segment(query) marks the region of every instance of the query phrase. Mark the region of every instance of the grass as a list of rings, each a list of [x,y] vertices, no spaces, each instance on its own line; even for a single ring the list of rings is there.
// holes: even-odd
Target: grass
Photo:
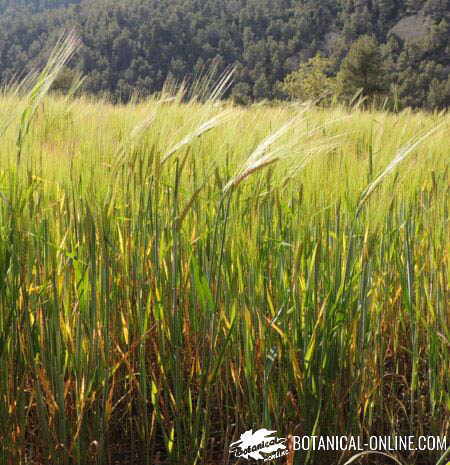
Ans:
[[[450,318],[448,304],[448,185],[449,115],[406,112],[394,114],[373,111],[259,106],[242,109],[215,99],[208,101],[156,98],[127,105],[111,105],[107,101],[40,95],[38,101],[6,91],[0,99],[2,137],[0,148],[0,464],[98,464],[109,463],[229,464],[228,445],[248,428],[273,428],[281,434],[358,434],[449,435],[450,402]],[[435,463],[441,453],[416,453],[398,458],[406,463]],[[297,463],[337,463],[339,456],[312,454],[296,457]]]

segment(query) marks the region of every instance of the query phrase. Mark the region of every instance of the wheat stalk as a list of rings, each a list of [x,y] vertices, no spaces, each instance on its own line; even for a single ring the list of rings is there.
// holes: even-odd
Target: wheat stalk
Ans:
[[[56,78],[63,67],[71,57],[79,45],[79,41],[73,31],[66,36],[62,35],[53,50],[47,63],[40,74],[37,77],[37,81],[26,97],[27,104],[21,115],[19,130],[16,143],[17,147],[17,162],[19,165],[20,162],[24,141],[29,131],[30,125],[33,118],[39,105],[47,94]],[[26,78],[27,84],[30,80]]]
[[[424,141],[441,127],[445,123],[441,123],[425,133],[421,136],[414,137],[405,145],[398,150],[395,156],[384,170],[365,190],[362,194],[357,210],[356,215],[358,216],[363,206],[375,190],[382,182],[385,177],[390,173],[412,152]]]
[[[236,186],[253,173],[277,161],[282,158],[280,154],[285,153],[298,154],[298,151],[291,152],[298,143],[298,140],[286,146],[278,148],[269,152],[268,149],[292,127],[296,123],[299,121],[304,113],[309,110],[310,105],[298,115],[286,123],[277,130],[264,139],[251,154],[238,172],[225,186],[223,190],[225,193],[231,188]],[[298,137],[310,136],[341,119],[346,117],[330,121],[311,130],[307,130],[301,133]],[[298,169],[303,168],[314,151],[320,151],[324,148],[319,146],[309,150],[303,158],[302,162]],[[327,144],[326,147],[332,147],[332,145]],[[332,138],[342,137],[339,135]]]
[[[281,148],[267,152],[270,147],[280,138],[298,121],[300,116],[306,111],[306,109],[283,125],[276,131],[272,133],[262,141],[250,155],[236,175],[225,185],[223,192],[225,193],[231,188],[236,186],[253,173],[279,160],[278,154],[281,152]]]
[[[227,110],[211,118],[205,122],[201,123],[197,128],[186,136],[165,153],[160,163],[163,164],[174,154],[183,147],[190,144],[194,140],[199,137],[208,132],[219,125],[224,123],[231,115],[231,111]]]

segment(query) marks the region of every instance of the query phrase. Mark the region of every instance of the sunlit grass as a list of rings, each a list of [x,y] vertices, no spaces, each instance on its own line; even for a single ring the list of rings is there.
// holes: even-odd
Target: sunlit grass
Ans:
[[[450,319],[448,301],[448,192],[449,116],[441,114],[365,112],[358,110],[257,106],[243,109],[227,103],[168,100],[165,96],[140,103],[117,106],[87,98],[42,97],[31,118],[17,158],[17,139],[28,102],[18,95],[5,94],[0,100],[0,128],[8,123],[0,143],[0,458],[5,463],[120,463],[156,463],[156,456],[172,464],[228,463],[227,445],[249,427],[275,428],[284,434],[448,434],[450,406]],[[412,139],[438,127],[385,177],[382,173]],[[383,178],[373,191],[369,187],[381,174]],[[430,454],[419,459],[432,463],[437,457]]]

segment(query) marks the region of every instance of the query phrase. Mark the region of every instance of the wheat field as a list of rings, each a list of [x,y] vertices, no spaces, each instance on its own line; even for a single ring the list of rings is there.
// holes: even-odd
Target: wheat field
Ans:
[[[448,261],[450,116],[406,111],[394,114],[360,107],[323,109],[293,104],[240,107],[219,99],[223,81],[209,99],[186,97],[186,89],[121,106],[85,96],[59,96],[47,94],[54,71],[51,64],[26,92],[20,87],[5,89],[0,98],[0,464],[228,464],[228,445],[244,430],[263,426],[288,434],[418,434],[449,435],[450,419],[450,313],[448,303]],[[312,454],[296,458],[298,464],[338,463],[341,454]],[[417,453],[398,458],[406,463],[436,463],[440,455]],[[66,60],[63,49],[55,59],[56,65]]]

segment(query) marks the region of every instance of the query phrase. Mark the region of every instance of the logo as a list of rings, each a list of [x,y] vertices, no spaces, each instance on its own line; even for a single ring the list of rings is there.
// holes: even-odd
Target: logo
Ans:
[[[279,438],[273,435],[277,431],[268,430],[263,428],[256,431],[255,432],[251,429],[243,433],[238,441],[231,443],[229,452],[237,458],[243,458],[247,459],[251,458],[255,460],[270,460],[281,457],[289,453],[285,444],[286,442],[286,438]],[[261,454],[272,454],[269,458]]]

